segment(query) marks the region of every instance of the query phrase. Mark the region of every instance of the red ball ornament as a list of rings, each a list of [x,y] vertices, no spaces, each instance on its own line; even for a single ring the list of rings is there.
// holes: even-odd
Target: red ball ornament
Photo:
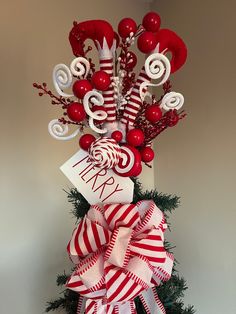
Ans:
[[[84,79],[80,80],[77,80],[73,85],[72,89],[75,96],[80,99],[83,99],[86,93],[92,90],[92,86],[88,80]]]
[[[117,130],[117,131],[112,132],[111,137],[112,138],[118,143],[121,142],[121,141],[123,137],[123,135],[121,131]]]
[[[140,175],[142,171],[142,164],[138,164],[140,165],[137,165],[136,169],[133,171],[132,176],[135,177]]]
[[[138,38],[137,44],[140,51],[144,53],[148,53],[155,49],[155,48],[157,44],[157,40],[155,36],[152,32],[145,31],[145,32],[141,34]]]
[[[96,140],[95,136],[94,136],[91,134],[85,134],[81,136],[79,140],[79,144],[81,148],[87,151],[88,151],[88,150],[92,143]]]
[[[150,106],[146,109],[145,115],[146,119],[152,123],[156,123],[157,122],[161,119],[162,115],[162,112],[160,106],[154,104]]]
[[[129,131],[128,132],[126,136],[126,139],[128,144],[135,147],[138,146],[142,145],[144,141],[144,134],[142,130],[140,129],[133,129]]]
[[[101,111],[106,112],[106,108],[103,106],[96,105],[92,106],[91,110],[92,112]],[[101,124],[105,122],[106,120],[106,118],[102,120],[98,120],[94,119],[95,124]]]
[[[143,26],[147,31],[154,32],[154,33],[158,31],[160,27],[161,21],[160,16],[155,12],[149,12],[144,16],[142,24]]]
[[[137,29],[137,25],[135,21],[133,19],[129,18],[125,18],[121,20],[118,25],[118,31],[119,35],[123,38],[125,38],[129,37],[131,32],[134,34],[136,33]]]
[[[142,161],[145,162],[151,162],[154,158],[155,154],[152,148],[147,146],[147,147],[142,148],[141,152],[140,150]]]
[[[86,117],[86,113],[82,104],[77,102],[73,102],[69,104],[67,108],[67,114],[70,119],[71,120],[75,122],[79,122],[83,121]]]
[[[111,83],[110,76],[104,71],[101,70],[94,73],[91,80],[94,87],[98,90],[102,91],[106,91],[109,87]]]

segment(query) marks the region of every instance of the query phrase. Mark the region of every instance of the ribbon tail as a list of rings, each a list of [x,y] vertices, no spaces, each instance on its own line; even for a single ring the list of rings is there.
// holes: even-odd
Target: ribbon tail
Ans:
[[[147,290],[144,290],[139,296],[142,302],[147,314],[166,314],[166,313],[165,309],[158,296],[155,287],[154,287]]]
[[[76,314],[84,314],[85,310],[86,298],[80,295],[79,294],[78,307],[77,305],[77,310]]]
[[[114,312],[111,313],[114,314],[137,314],[134,301],[130,301],[123,303],[115,306]]]

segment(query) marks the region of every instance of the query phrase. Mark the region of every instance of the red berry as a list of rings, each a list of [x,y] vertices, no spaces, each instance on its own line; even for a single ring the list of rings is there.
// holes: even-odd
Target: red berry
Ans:
[[[79,122],[83,121],[86,117],[86,113],[82,104],[77,102],[71,102],[67,108],[67,114],[70,119],[71,120],[75,122]]]
[[[160,16],[155,12],[149,12],[144,16],[142,24],[143,26],[147,31],[154,32],[154,33],[158,31],[160,27],[161,21]]]
[[[86,93],[92,90],[92,86],[88,80],[84,79],[80,80],[78,80],[73,84],[73,88],[72,89],[75,96],[80,99],[83,99]]]
[[[118,143],[121,142],[121,141],[123,137],[123,135],[121,131],[117,130],[117,131],[112,132],[111,137],[112,138]]]
[[[162,115],[162,112],[160,106],[154,104],[150,106],[146,109],[145,115],[146,119],[152,123],[156,123],[157,122],[161,119]]]
[[[144,134],[142,130],[140,129],[133,129],[129,131],[128,132],[126,136],[126,139],[128,144],[135,147],[138,146],[142,145],[144,141]]]
[[[87,151],[88,151],[88,150],[91,145],[96,139],[92,134],[85,134],[81,136],[79,140],[79,144],[81,148]]]
[[[119,35],[123,38],[125,38],[129,37],[131,32],[134,34],[136,33],[137,29],[137,25],[135,21],[133,19],[129,18],[125,18],[121,20],[118,25],[118,31]]]
[[[179,119],[179,117],[176,110],[169,110],[166,114],[167,120],[167,124],[169,127],[173,127],[174,126],[178,123]]]
[[[147,146],[148,147],[145,147],[140,151],[142,160],[144,162],[151,162],[153,160],[155,155],[154,152],[152,148]]]
[[[101,70],[94,73],[91,80],[93,85],[97,90],[104,91],[108,89],[110,85],[111,82],[109,74],[108,74],[104,71]]]
[[[97,111],[101,111],[106,112],[106,110],[104,106],[94,105],[93,107],[92,105],[91,111],[93,112]],[[94,119],[95,123],[97,124],[101,124],[105,122],[106,118],[102,120],[98,120]],[[99,113],[98,115],[100,115]]]
[[[126,68],[127,70],[131,70],[136,66],[137,62],[137,57],[134,52],[129,51],[128,54],[127,59],[128,57],[128,63],[126,64]]]
[[[157,44],[157,40],[155,36],[152,32],[144,31],[138,38],[137,45],[139,50],[144,53],[148,53],[155,49],[155,48]]]

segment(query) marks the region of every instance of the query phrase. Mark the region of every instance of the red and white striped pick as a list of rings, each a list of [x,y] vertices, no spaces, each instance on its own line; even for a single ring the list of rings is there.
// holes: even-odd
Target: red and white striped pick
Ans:
[[[136,313],[133,300],[139,295],[146,309],[147,313],[165,313],[153,287],[170,278],[173,264],[173,256],[167,252],[164,247],[164,238],[163,233],[166,229],[166,225],[163,213],[157,208],[153,201],[142,201],[136,204],[106,204],[102,207],[96,205],[91,207],[86,216],[80,221],[78,226],[74,231],[67,248],[72,261],[76,264],[76,269],[66,284],[68,288],[77,292],[80,294],[80,301],[78,307],[78,313],[86,313],[93,313],[97,314],[114,313]],[[86,304],[82,301],[82,297],[86,299]],[[155,301],[155,305],[151,304]]]

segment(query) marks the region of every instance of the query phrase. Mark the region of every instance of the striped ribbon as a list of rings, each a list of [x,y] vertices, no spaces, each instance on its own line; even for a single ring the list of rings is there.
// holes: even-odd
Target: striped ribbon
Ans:
[[[173,256],[164,249],[164,232],[167,227],[163,213],[158,209],[153,201],[142,201],[135,204],[106,204],[102,206],[93,205],[74,231],[67,248],[70,258],[76,265],[76,269],[68,280],[66,287],[81,294],[77,314],[88,313],[103,314],[107,313],[116,314],[122,313],[131,314],[136,313],[134,302],[134,298],[139,296],[147,312],[151,314],[156,313],[164,314],[165,310],[156,293],[155,286],[170,278],[173,264]]]

